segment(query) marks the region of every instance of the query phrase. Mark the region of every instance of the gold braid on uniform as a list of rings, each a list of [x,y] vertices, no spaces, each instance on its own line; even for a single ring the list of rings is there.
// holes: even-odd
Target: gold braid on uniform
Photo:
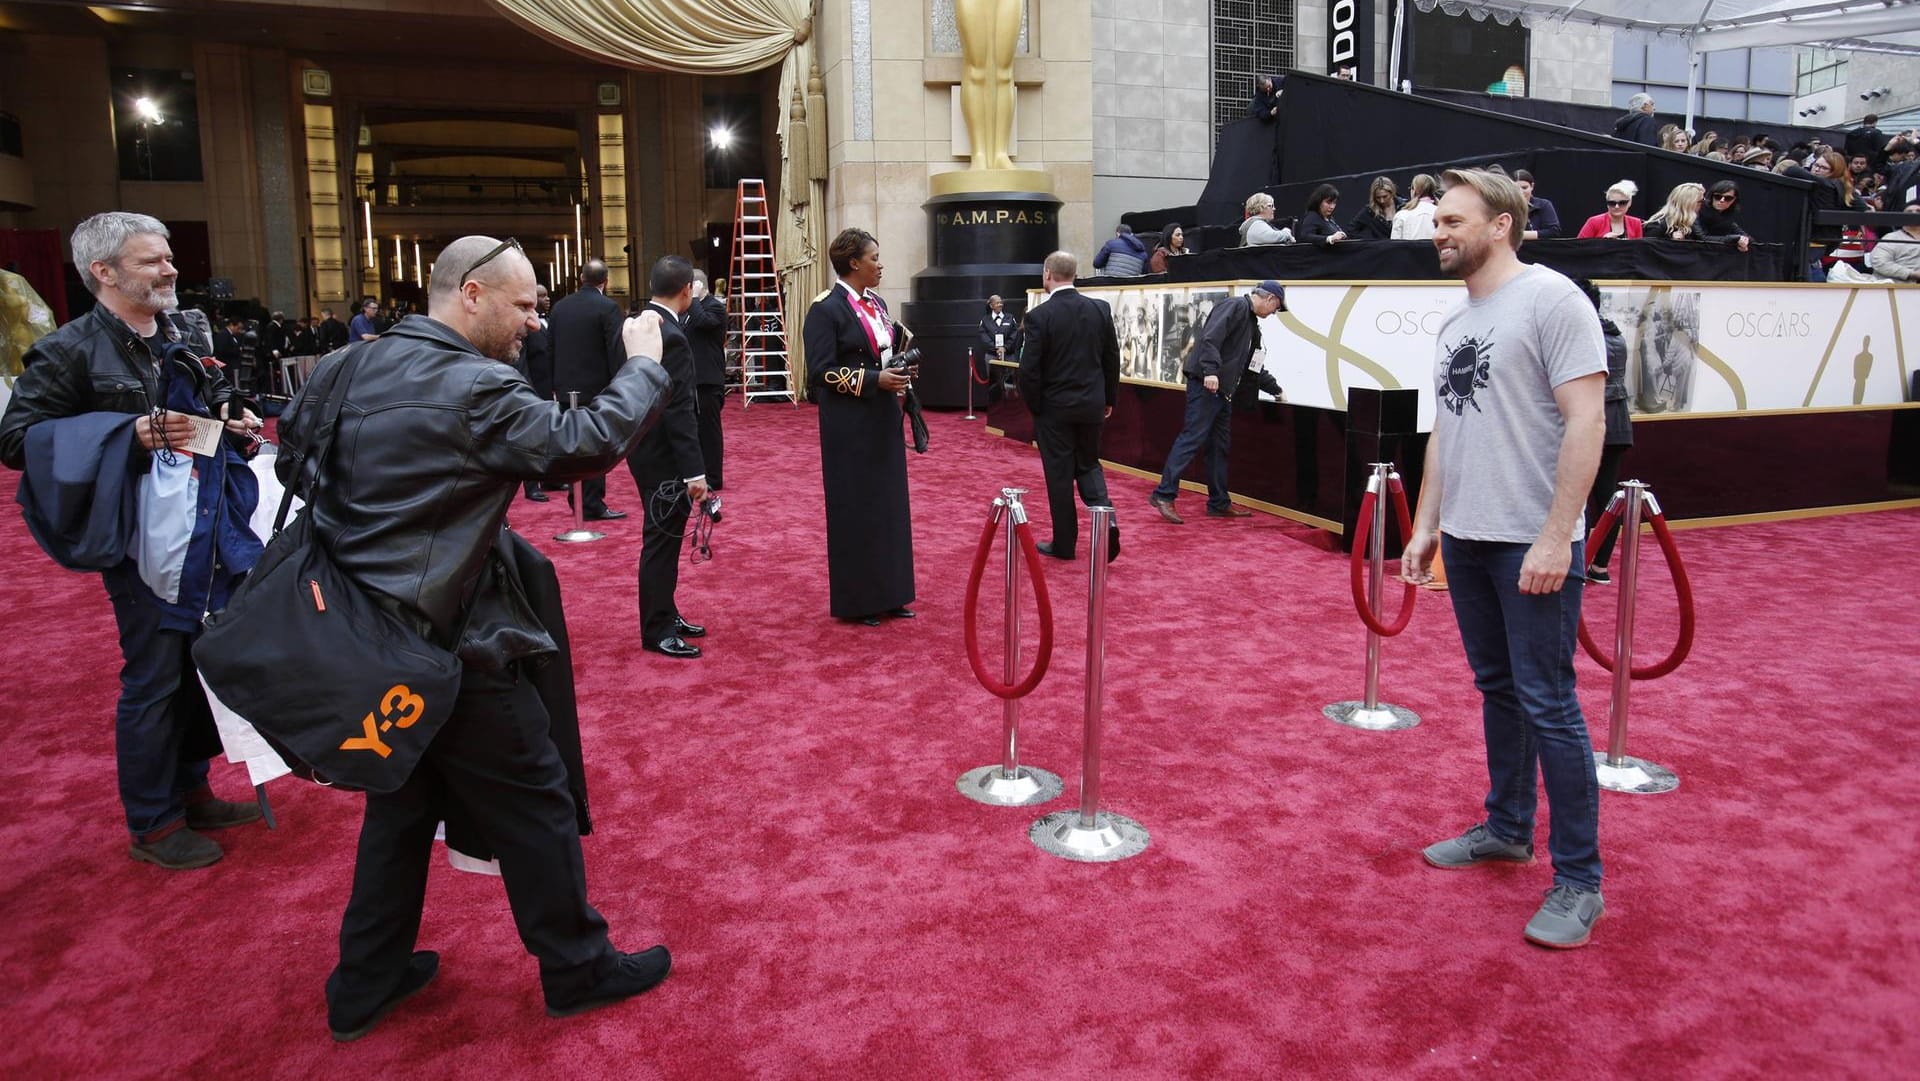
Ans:
[[[865,370],[842,366],[844,367],[826,371],[822,380],[842,394],[859,395],[863,386]]]

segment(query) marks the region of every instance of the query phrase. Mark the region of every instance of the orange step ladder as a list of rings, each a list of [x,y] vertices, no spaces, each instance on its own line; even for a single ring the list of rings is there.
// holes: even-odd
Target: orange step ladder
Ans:
[[[739,359],[742,406],[747,409],[757,400],[782,399],[798,405],[790,367],[789,350],[764,181],[756,178],[738,181],[727,296],[729,347]]]

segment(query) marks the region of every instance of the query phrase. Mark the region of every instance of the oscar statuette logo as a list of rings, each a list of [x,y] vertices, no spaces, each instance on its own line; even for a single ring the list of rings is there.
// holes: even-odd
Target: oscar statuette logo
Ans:
[[[364,735],[348,738],[339,746],[342,751],[368,750],[386,759],[393,749],[381,739],[382,735],[393,728],[409,729],[424,713],[425,702],[404,684],[396,684],[383,695],[377,711],[366,714],[361,722]]]

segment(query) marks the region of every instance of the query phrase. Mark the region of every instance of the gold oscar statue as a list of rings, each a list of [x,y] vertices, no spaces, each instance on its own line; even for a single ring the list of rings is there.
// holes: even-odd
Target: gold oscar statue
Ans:
[[[1013,169],[1009,154],[1015,94],[1013,63],[1020,22],[1020,0],[954,0],[964,67],[961,88],[961,108],[971,141],[971,169]]]
[[[967,171],[938,174],[933,178],[933,194],[990,191],[1051,191],[1051,179],[1044,171],[1016,169],[1010,155],[1016,96],[1013,65],[1021,24],[1023,0],[952,0],[962,48],[961,112],[970,140],[970,167]]]

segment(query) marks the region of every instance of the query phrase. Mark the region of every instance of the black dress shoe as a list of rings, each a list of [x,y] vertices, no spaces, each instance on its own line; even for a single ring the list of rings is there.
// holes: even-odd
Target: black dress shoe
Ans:
[[[916,613],[907,607],[901,606],[889,610],[886,614],[894,618],[907,619],[911,619],[916,618]]]
[[[1119,556],[1121,547],[1119,527],[1116,522],[1110,522],[1108,533],[1108,547],[1107,562],[1111,563]]]
[[[546,1013],[551,1017],[560,1018],[569,1017],[634,997],[658,985],[670,973],[671,961],[669,951],[661,944],[642,952],[621,954],[613,972],[577,998],[557,1000],[549,996],[546,1001]]]
[[[1246,518],[1252,516],[1252,511],[1230,504],[1225,510],[1216,510],[1209,507],[1205,514],[1211,517],[1234,518]]]
[[[184,818],[188,829],[199,831],[228,828],[260,821],[264,815],[257,801],[228,801],[217,798],[186,806]]]
[[[549,496],[539,487],[529,485],[525,492],[525,498],[529,501],[539,503],[545,503],[550,501]]]
[[[615,520],[623,519],[628,516],[626,512],[609,508],[602,508],[597,511],[590,510],[584,515],[584,519],[588,521]]]
[[[338,1021],[330,1017],[329,1024],[332,1037],[336,1042],[352,1042],[365,1036],[396,1007],[425,987],[438,971],[439,955],[434,951],[417,951],[411,957],[407,970],[395,991],[367,1018],[357,1023]]]
[[[657,643],[643,643],[644,649],[675,658],[692,659],[700,657],[703,653],[698,647],[691,645],[677,635],[666,638]]]
[[[1071,561],[1075,556],[1070,552],[1063,554],[1056,551],[1052,542],[1048,541],[1036,543],[1036,549],[1041,555],[1057,559]]]
[[[676,633],[680,638],[687,639],[704,637],[707,633],[707,629],[703,626],[690,623],[679,617],[676,617]]]
[[[868,627],[877,627],[881,625],[882,620],[880,615],[875,614],[856,618],[854,621]]]

